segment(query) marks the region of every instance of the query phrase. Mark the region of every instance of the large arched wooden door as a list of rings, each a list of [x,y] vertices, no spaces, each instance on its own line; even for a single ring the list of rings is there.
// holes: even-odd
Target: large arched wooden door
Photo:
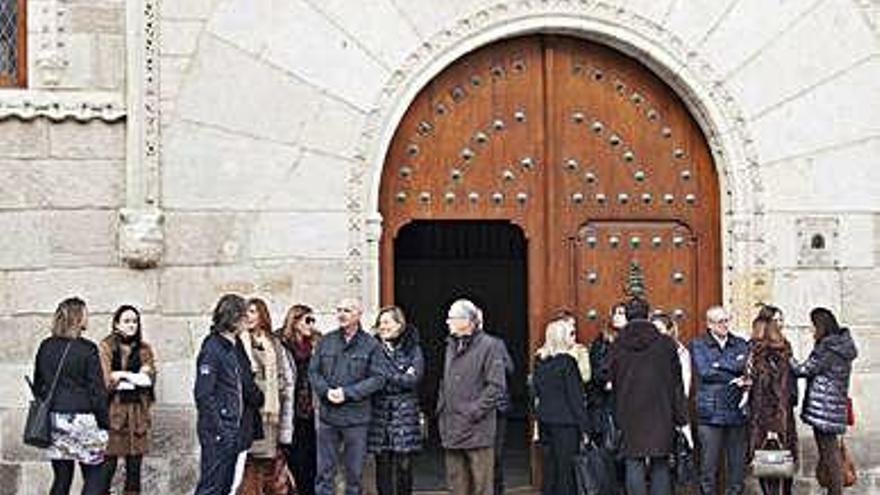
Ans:
[[[720,232],[718,180],[704,136],[675,92],[638,62],[608,47],[572,37],[535,35],[498,42],[460,58],[423,89],[407,111],[393,139],[385,161],[380,192],[383,233],[381,243],[381,291],[383,303],[394,302],[393,241],[401,227],[414,220],[504,219],[521,226],[527,238],[529,346],[532,351],[541,344],[544,319],[559,307],[573,308],[578,315],[580,338],[589,341],[605,323],[609,306],[624,297],[624,285],[632,269],[642,274],[650,303],[676,315],[686,336],[701,328],[705,307],[720,301]]]

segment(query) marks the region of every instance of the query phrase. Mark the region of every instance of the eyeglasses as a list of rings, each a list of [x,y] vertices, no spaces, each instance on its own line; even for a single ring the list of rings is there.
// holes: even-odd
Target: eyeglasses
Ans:
[[[468,317],[466,316],[460,315],[451,314],[447,315],[447,320],[461,320],[468,319]]]
[[[307,324],[313,324],[317,321],[316,320],[313,316],[307,316],[304,318],[304,322]]]
[[[724,318],[720,319],[712,320],[709,322],[716,324],[725,324],[729,323],[730,319],[728,318]]]
[[[351,308],[345,307],[337,307],[336,310],[337,313],[351,313],[355,311]]]

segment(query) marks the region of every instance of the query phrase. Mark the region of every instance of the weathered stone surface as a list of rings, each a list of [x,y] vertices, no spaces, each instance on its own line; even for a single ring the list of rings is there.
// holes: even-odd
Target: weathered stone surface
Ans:
[[[52,480],[52,470],[49,462],[43,461],[41,462],[27,462],[20,464],[21,468],[21,483],[16,495],[42,495],[49,493]],[[71,493],[77,493],[81,485],[80,476],[74,477],[74,482],[71,489]]]
[[[787,323],[794,325],[809,325],[809,311],[817,306],[827,307],[837,314],[840,314],[841,304],[840,296],[841,276],[837,270],[812,269],[801,270],[781,270],[776,272],[773,280],[774,284],[774,304],[782,308],[786,315]]]
[[[122,90],[125,83],[126,73],[126,55],[125,50],[126,46],[124,36],[116,35],[97,35],[95,47],[97,55],[95,63],[94,86],[98,88],[109,90]]]
[[[491,0],[453,0],[429,3],[400,0],[390,0],[405,16],[409,18],[423,38],[427,38],[438,33],[444,29],[453,28],[456,21],[471,16],[480,10],[488,7],[495,3]]]
[[[165,1],[161,2],[161,15],[163,19],[175,19],[204,20],[211,14],[214,8],[221,0],[187,0],[185,1]]]
[[[204,27],[204,22],[200,21],[165,19],[162,23],[161,50],[163,54],[172,55],[189,55],[195,52],[197,46]]]
[[[32,364],[40,342],[50,334],[51,320],[49,316],[28,316],[4,317],[0,318],[0,338],[5,344],[0,350],[0,362],[8,364]]]
[[[817,8],[801,19],[732,75],[726,82],[747,115],[753,116],[810,88],[831,74],[848,68],[871,54],[874,49],[874,34],[851,4],[844,2],[821,2]],[[771,84],[763,82],[770,73],[776,73]],[[807,121],[813,126],[822,127],[819,123]],[[830,87],[841,90],[835,82]],[[846,32],[847,36],[841,37],[840,32]]]
[[[38,158],[47,156],[49,148],[49,132],[46,120],[24,121],[11,119],[0,122],[0,157],[17,158],[21,159],[30,158]]]
[[[186,77],[193,58],[192,56],[164,55],[160,58],[161,71],[160,69],[160,79],[161,97],[164,104],[171,100],[176,100],[179,95],[182,85]],[[162,113],[165,118],[166,108],[163,106]],[[208,43],[208,40],[203,43]]]
[[[125,21],[125,11],[122,5],[111,6],[101,5],[91,5],[87,3],[72,4],[68,12],[70,31],[74,33],[91,33],[120,34],[124,33]]]
[[[177,109],[181,118],[219,126],[225,129],[288,143],[296,143],[306,122],[315,115],[321,96],[315,89],[290,75],[213,36],[207,36],[203,41],[198,55],[194,59],[181,92]]]
[[[46,212],[25,211],[23,212],[6,212],[0,213],[0,231],[7,234],[0,236],[0,269],[40,268],[49,265],[50,255],[48,228],[51,223],[50,213]]]
[[[273,205],[265,199],[286,184],[299,159],[301,151],[298,147],[284,145],[227,132],[223,132],[196,125],[182,123],[172,130],[168,138],[163,157],[163,194],[166,207],[185,209],[221,209],[238,211],[285,208],[295,199],[285,196],[283,205]],[[259,163],[258,173],[252,167]]]
[[[60,267],[97,266],[115,266],[117,261],[116,244],[117,215],[115,211],[56,211],[51,214],[49,224],[49,246],[52,266]]]
[[[319,212],[338,212],[345,211],[346,182],[354,163],[350,160],[306,150],[301,156],[296,166],[291,170],[279,186],[266,193],[265,204],[282,206],[298,212],[314,211]],[[328,236],[334,236],[334,233],[328,232]],[[254,227],[253,232],[258,231]]]
[[[880,278],[880,269],[850,269],[842,272],[842,306],[843,312],[840,319],[852,324],[866,324],[871,323],[880,324],[880,308],[877,297],[877,285]]]
[[[13,314],[42,313],[49,313],[54,311],[59,301],[72,295],[78,295],[85,299],[92,312],[111,312],[123,301],[133,304],[148,311],[154,309],[157,303],[158,283],[158,274],[152,271],[140,272],[119,268],[84,268],[82,269],[54,269],[50,270],[13,272],[9,274],[8,283],[10,288],[9,305],[12,309]]]
[[[66,35],[64,40],[63,55],[64,63],[59,75],[58,83],[50,87],[71,90],[91,89],[94,81],[96,63],[95,34],[89,33],[75,33]]]
[[[284,213],[265,212],[258,215],[254,223],[249,242],[252,257],[256,259],[284,259],[296,257],[305,257],[315,259],[344,258],[347,246],[347,214],[342,212]]]
[[[858,357],[853,363],[853,368],[856,378],[860,375],[866,373],[876,373],[880,372],[880,325],[874,324],[864,325],[845,318],[846,312],[842,315],[839,315],[841,321],[841,325],[848,327],[851,335],[855,342],[858,352]],[[858,392],[867,394],[869,391],[860,389]]]
[[[124,158],[125,154],[125,125],[117,123],[113,124],[100,121],[92,121],[86,124],[70,121],[54,124],[49,128],[50,142],[50,150],[52,157],[59,158],[105,159]]]
[[[200,212],[168,212],[166,222],[166,254],[164,264],[169,265],[230,264],[242,261],[249,257],[248,233],[251,227],[255,213]]]
[[[717,25],[719,20],[736,0],[691,0],[687,2],[675,2],[673,8],[666,19],[665,26],[677,36],[683,40],[686,46],[693,49],[699,46],[712,28]]]
[[[337,100],[325,97],[321,102],[315,114],[306,122],[301,141],[305,147],[347,157],[353,157],[359,141],[359,135],[365,124],[366,116],[356,109]]]
[[[209,313],[212,308],[206,308],[206,315],[183,316],[177,317],[153,315],[146,315],[143,319],[143,327],[144,337],[153,347],[158,357],[159,361],[163,363],[194,359],[198,352],[202,336],[210,326],[210,317]],[[167,374],[162,369],[161,374]]]
[[[124,164],[119,161],[89,160],[22,160],[2,159],[0,163],[0,208],[14,208],[18,209],[52,207],[72,208],[89,207],[117,207],[122,201],[124,185]]]
[[[802,211],[807,207],[813,212],[870,211],[875,208],[880,197],[880,170],[872,165],[880,152],[880,139],[875,138],[778,162],[762,167],[761,172],[766,191],[766,203],[769,210],[790,211]],[[805,205],[805,198],[809,198],[809,204]]]
[[[21,483],[21,465],[16,464],[0,463],[0,495],[13,495],[17,494]]]
[[[33,362],[25,364],[10,364],[6,363],[0,364],[0,376],[5,377],[0,382],[0,409],[5,408],[13,408],[20,407],[27,404],[31,397],[30,391],[24,377],[29,376],[33,377]]]
[[[170,406],[187,407],[194,407],[193,391],[196,367],[194,356],[189,359],[170,362],[162,362],[160,372],[157,376],[156,391],[158,401],[162,404]],[[201,342],[193,342],[196,346],[200,347]]]
[[[153,409],[154,428],[152,439],[151,451],[157,455],[165,453],[171,454],[184,455],[197,452],[198,446],[196,434],[196,415],[194,407],[182,407],[166,406],[161,404]]]
[[[27,413],[27,404],[23,403],[16,407],[3,409],[0,415],[0,432],[2,432],[2,441],[0,441],[0,449],[2,449],[2,460],[9,462],[22,462],[43,460],[43,451],[23,444],[22,439],[22,434]]]

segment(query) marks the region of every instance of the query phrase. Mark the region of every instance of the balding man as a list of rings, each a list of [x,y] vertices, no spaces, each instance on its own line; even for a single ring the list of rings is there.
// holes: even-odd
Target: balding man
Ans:
[[[319,400],[317,435],[317,473],[314,492],[318,495],[332,495],[334,491],[334,479],[341,449],[346,485],[345,495],[359,495],[361,491],[361,479],[366,452],[367,435],[371,416],[371,396],[384,386],[382,353],[377,341],[362,329],[360,319],[363,311],[360,301],[353,299],[344,299],[336,307],[339,328],[325,335],[320,341],[310,362],[309,377],[315,393]]]

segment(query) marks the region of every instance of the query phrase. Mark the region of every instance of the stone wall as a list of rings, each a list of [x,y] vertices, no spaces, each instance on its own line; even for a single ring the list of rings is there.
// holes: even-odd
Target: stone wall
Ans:
[[[871,283],[880,273],[880,172],[874,161],[880,150],[880,115],[875,110],[878,55],[876,2],[833,0],[769,3],[764,0],[635,0],[631,1],[531,0],[364,1],[162,0],[160,13],[161,157],[159,207],[164,214],[164,254],[159,268],[139,271],[120,263],[117,237],[133,161],[126,154],[126,125],[115,116],[119,110],[69,111],[66,118],[34,116],[10,104],[30,98],[72,108],[70,102],[125,102],[125,3],[121,0],[32,0],[29,12],[31,90],[0,93],[0,278],[0,330],[7,344],[0,356],[0,494],[44,494],[52,473],[37,451],[20,445],[22,416],[27,398],[23,380],[57,301],[70,294],[84,295],[93,314],[88,335],[97,340],[109,330],[108,316],[119,303],[143,307],[145,335],[156,347],[159,359],[155,447],[147,462],[146,494],[190,493],[198,473],[192,398],[193,359],[217,297],[227,290],[266,297],[277,323],[287,305],[303,301],[318,307],[321,327],[329,328],[335,299],[355,293],[375,303],[377,258],[375,210],[379,172],[388,140],[403,110],[422,84],[469,47],[533,30],[575,32],[631,51],[679,90],[705,129],[732,199],[726,198],[725,243],[729,248],[725,294],[742,324],[748,321],[754,300],[772,300],[785,310],[789,334],[802,358],[811,346],[807,315],[811,305],[829,305],[853,329],[860,351],[852,384],[858,422],[848,437],[863,476],[853,493],[872,493],[880,483],[880,455],[869,447],[880,441],[880,405],[871,398],[880,388],[880,292]],[[817,493],[810,479],[816,450],[806,429],[801,444],[803,463],[798,493]],[[822,234],[825,249],[810,247],[815,234]]]

